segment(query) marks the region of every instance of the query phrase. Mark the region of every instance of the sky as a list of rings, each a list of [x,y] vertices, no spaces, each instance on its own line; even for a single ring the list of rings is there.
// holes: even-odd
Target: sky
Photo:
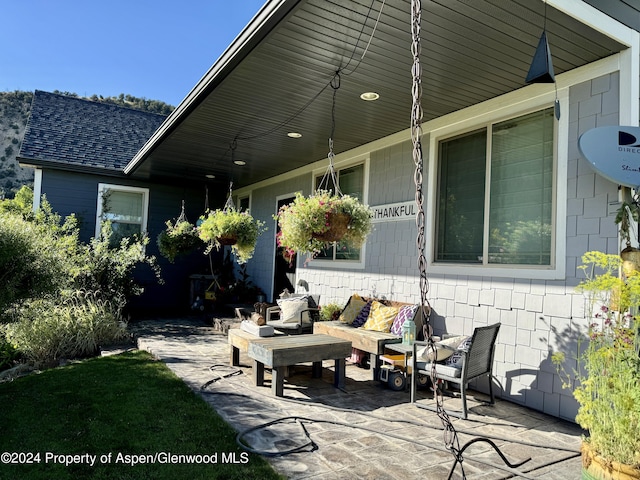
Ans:
[[[37,90],[71,92],[84,96],[98,95],[117,96],[122,93],[152,100],[158,100],[177,106],[261,8],[267,0],[0,0],[2,23],[0,30],[0,92]]]

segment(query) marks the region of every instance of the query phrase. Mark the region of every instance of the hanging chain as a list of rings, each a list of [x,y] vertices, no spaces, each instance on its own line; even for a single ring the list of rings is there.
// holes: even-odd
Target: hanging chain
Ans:
[[[416,216],[418,265],[420,277],[421,308],[425,334],[428,339],[428,348],[432,353],[436,351],[429,318],[431,309],[427,298],[429,287],[426,270],[427,266],[425,254],[426,247],[425,234],[425,222],[423,184],[423,155],[421,141],[423,112],[421,104],[422,93],[420,56],[421,50],[420,38],[421,22],[421,0],[411,0],[411,27],[412,39],[411,50],[413,59],[412,70],[412,100],[411,123],[411,136],[413,147],[412,151],[415,168],[414,178],[416,190],[416,203],[418,211]],[[430,377],[433,388],[437,414],[443,424],[445,447],[450,450],[454,458],[454,462],[447,478],[451,479],[457,465],[461,465],[462,479],[466,479],[463,463],[463,454],[467,447],[478,442],[487,442],[510,468],[516,468],[530,460],[528,459],[512,465],[506,458],[497,445],[487,438],[474,438],[469,441],[461,448],[456,430],[443,406],[443,393],[439,385],[436,381],[436,362],[432,360],[431,365]]]
[[[233,188],[233,177],[231,177],[229,185],[229,191],[227,199],[223,208],[224,211],[231,210],[235,210],[235,207],[232,196]],[[231,149],[231,157],[232,167],[233,169],[234,162],[235,150],[237,146],[236,139],[234,139],[230,147]]]
[[[426,327],[424,335],[428,337],[429,349],[435,351],[431,326],[429,320],[430,308],[428,300],[429,283],[427,277],[427,263],[425,255],[426,246],[425,233],[425,220],[423,186],[423,169],[424,165],[422,147],[421,143],[423,112],[421,104],[422,90],[421,76],[422,72],[420,61],[421,45],[420,35],[421,31],[421,0],[412,0],[411,23],[412,38],[411,51],[413,59],[412,70],[412,99],[411,124],[411,135],[413,147],[413,158],[415,165],[414,179],[416,188],[416,203],[418,212],[416,216],[417,238],[417,248],[420,289],[423,323]],[[437,413],[443,424],[445,445],[457,459],[460,449],[456,431],[443,407],[443,394],[436,381],[435,370],[435,362],[432,362],[431,381],[433,387]]]
[[[339,71],[337,71],[330,83],[333,90],[331,118],[331,130],[328,143],[329,143],[329,151],[328,155],[329,163],[328,167],[318,186],[317,190],[325,190],[332,191],[334,195],[342,196],[334,166],[334,161],[335,155],[333,149],[333,142],[335,131],[335,120],[336,98],[337,92],[340,87],[340,80],[341,82]]]

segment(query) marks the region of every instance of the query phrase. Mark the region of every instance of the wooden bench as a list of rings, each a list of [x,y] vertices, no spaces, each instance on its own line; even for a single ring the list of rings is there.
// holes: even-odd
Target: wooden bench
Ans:
[[[307,362],[313,362],[312,374],[315,379],[321,377],[323,360],[335,360],[334,379],[334,387],[343,388],[345,380],[345,360],[351,353],[351,342],[327,335],[315,334],[303,334],[294,336],[254,337],[248,341],[247,355],[253,359],[253,369],[255,385],[261,387],[264,383],[264,366],[272,368],[272,393],[276,396],[283,396],[283,386],[286,367],[295,364]]]
[[[371,355],[370,363],[373,370],[373,377],[376,381],[381,363],[379,357],[385,353],[385,345],[393,343],[400,343],[402,338],[390,333],[367,330],[360,328],[355,328],[351,325],[342,323],[338,321],[323,321],[314,323],[314,334],[323,334],[328,335],[349,341],[354,348],[367,352]]]
[[[385,345],[402,342],[402,338],[391,333],[366,330],[361,327],[356,328],[349,324],[338,321],[322,321],[314,323],[313,334],[324,334],[350,341],[353,347],[366,352],[370,354],[370,363],[374,380],[378,380],[381,363],[380,356],[385,355]],[[422,323],[421,316],[418,309],[413,319],[416,324],[416,331],[420,334],[422,327]],[[379,300],[384,305],[399,307],[413,304],[386,300]],[[362,297],[364,301],[371,300],[377,300]]]

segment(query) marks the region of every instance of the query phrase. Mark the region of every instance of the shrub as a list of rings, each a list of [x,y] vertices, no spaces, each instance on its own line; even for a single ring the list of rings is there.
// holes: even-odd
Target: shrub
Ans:
[[[12,367],[14,362],[18,356],[18,352],[16,348],[10,343],[5,339],[4,326],[0,324],[0,371],[2,371]]]
[[[122,300],[115,299],[108,301],[102,299],[100,294],[77,291],[65,295],[62,299],[47,297],[26,302],[14,312],[16,321],[5,326],[7,340],[28,360],[39,366],[49,366],[57,364],[60,360],[88,356],[97,353],[100,346],[115,343],[128,337],[126,326],[121,316]]]
[[[66,286],[68,280],[64,250],[57,237],[41,225],[25,221],[17,215],[7,214],[0,216],[0,282],[2,286],[0,290],[0,314],[12,304],[23,299],[38,296],[55,291]]]
[[[115,247],[109,246],[112,232],[109,222],[103,222],[100,238],[92,238],[88,245],[83,244],[78,247],[77,253],[73,259],[72,274],[74,285],[76,289],[88,291],[100,291],[105,299],[112,298],[121,298],[128,299],[143,292],[143,288],[134,279],[133,272],[136,267],[145,264],[151,268],[156,276],[157,280],[161,283],[160,271],[154,256],[146,256],[145,249],[149,239],[145,236],[140,239],[126,237]]]

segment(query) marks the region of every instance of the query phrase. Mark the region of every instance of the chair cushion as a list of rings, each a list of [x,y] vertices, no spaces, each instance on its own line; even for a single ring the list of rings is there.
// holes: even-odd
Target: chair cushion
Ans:
[[[416,351],[418,361],[433,361],[440,362],[447,359],[453,355],[460,344],[469,337],[464,336],[456,336],[435,343],[435,356],[432,348],[428,345]]]
[[[440,376],[444,376],[452,378],[460,378],[461,376],[462,369],[454,366],[450,366],[445,364],[439,363],[435,363],[436,374]],[[420,373],[430,374],[432,366],[432,363],[428,362],[418,361],[416,364],[416,368]]]
[[[307,297],[291,297],[287,298],[283,298],[276,300],[281,310],[281,315],[280,319],[281,323],[300,323],[301,319],[301,313],[302,313],[302,323],[310,323],[308,312],[302,312],[308,308],[308,301]]]
[[[469,348],[471,344],[472,337],[465,337],[459,344],[456,351],[450,357],[445,360],[445,364],[457,368],[462,368],[462,361],[463,357],[462,352],[468,352]]]
[[[398,314],[394,320],[390,330],[390,332],[397,336],[402,336],[402,327],[405,321],[412,319],[415,315],[418,305],[406,305],[401,307],[400,308]]]
[[[368,319],[371,308],[372,302],[370,299],[360,311],[352,323],[353,327],[360,327],[364,325]]]
[[[370,310],[369,316],[362,328],[366,330],[370,330],[384,332],[389,332],[394,320],[398,313],[399,308],[386,306],[377,301],[373,301]]]
[[[357,294],[353,294],[350,298],[347,304],[344,309],[340,315],[339,320],[340,322],[345,323],[352,324],[355,319],[362,308],[366,305],[366,301],[365,301]]]

